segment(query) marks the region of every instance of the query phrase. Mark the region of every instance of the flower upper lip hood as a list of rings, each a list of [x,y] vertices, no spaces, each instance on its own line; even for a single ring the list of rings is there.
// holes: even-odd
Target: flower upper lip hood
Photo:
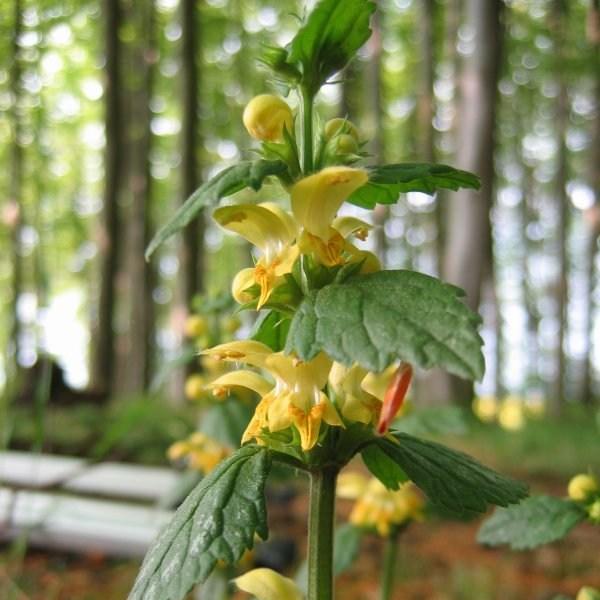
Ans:
[[[368,182],[368,172],[363,169],[344,166],[331,166],[298,181],[291,187],[291,199],[292,211],[297,221],[310,233],[324,240],[328,240],[330,236],[330,226],[343,202],[356,190]]]
[[[258,600],[303,600],[303,596],[300,590],[294,581],[268,568],[256,568],[233,580],[238,588],[253,595]]]
[[[237,386],[247,387],[258,392],[262,398],[250,423],[242,439],[243,443],[259,436],[264,428],[272,432],[279,431],[294,425],[300,434],[302,449],[309,450],[316,444],[322,421],[334,426],[344,426],[335,408],[329,399],[322,391],[327,382],[332,362],[323,352],[312,360],[304,362],[281,352],[274,352],[267,346],[257,341],[239,341],[219,345],[204,352],[224,360],[240,362],[262,368],[271,374],[275,382],[274,386],[265,379],[262,383],[259,375],[243,370],[232,372],[214,382],[213,385],[222,387]]]
[[[254,138],[258,140],[269,141],[277,141],[282,139],[285,127],[290,133],[293,129],[293,115],[290,107],[282,98],[269,94],[263,94],[255,97],[247,104],[243,114],[243,122],[249,134]]]

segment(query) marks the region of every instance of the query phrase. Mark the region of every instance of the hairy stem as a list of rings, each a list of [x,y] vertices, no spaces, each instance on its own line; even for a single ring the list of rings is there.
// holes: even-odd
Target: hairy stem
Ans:
[[[391,600],[393,593],[397,561],[398,547],[398,532],[393,531],[386,539],[384,550],[383,566],[380,593],[380,600]]]
[[[303,170],[305,176],[312,172],[313,168],[313,115],[314,95],[305,89],[301,89],[302,109],[303,133]]]
[[[335,491],[338,469],[334,467],[325,467],[320,470],[311,472],[310,487],[310,501],[308,535],[308,600],[333,600],[333,536],[335,509]]]

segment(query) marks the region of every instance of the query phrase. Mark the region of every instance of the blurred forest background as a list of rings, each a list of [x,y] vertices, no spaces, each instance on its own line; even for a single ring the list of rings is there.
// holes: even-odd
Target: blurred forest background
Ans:
[[[162,248],[151,262],[144,262],[144,249],[157,228],[202,181],[249,151],[252,144],[241,124],[241,111],[252,96],[272,89],[257,62],[263,43],[285,44],[292,36],[305,3],[292,0],[3,0],[0,4],[0,244],[0,384],[4,391],[2,423],[9,424],[8,401],[32,379],[52,388],[57,382],[39,357],[50,354],[63,369],[67,386],[93,403],[113,396],[138,396],[160,388],[159,374],[182,353],[182,327],[195,295],[226,293],[232,277],[249,259],[248,247],[223,233],[207,218]],[[370,242],[390,268],[411,268],[439,276],[466,289],[469,303],[483,313],[488,375],[476,391],[485,396],[521,398],[523,402],[559,413],[572,404],[594,405],[600,393],[599,183],[600,165],[600,13],[598,0],[381,0],[372,25],[375,33],[337,85],[328,85],[318,99],[322,118],[346,114],[369,140],[372,162],[435,161],[474,171],[482,177],[482,190],[427,196],[416,192],[403,196],[395,207],[376,211],[373,217],[380,226]],[[419,379],[415,395],[424,402],[471,401],[473,391],[436,374]],[[183,377],[170,376],[165,396],[175,403],[182,399]]]

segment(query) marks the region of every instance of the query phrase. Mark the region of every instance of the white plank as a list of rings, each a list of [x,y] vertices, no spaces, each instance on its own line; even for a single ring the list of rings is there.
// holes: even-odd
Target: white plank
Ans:
[[[87,467],[84,460],[78,458],[13,451],[0,453],[0,483],[15,487],[43,487],[65,479],[64,489],[74,492],[105,495],[149,501],[156,501],[175,485],[180,474],[170,469],[111,462],[107,462]]]
[[[95,551],[117,556],[142,557],[160,529],[173,516],[172,512],[149,507],[137,506],[121,502],[64,496],[44,492],[16,491],[0,487],[0,539],[9,539],[28,531],[28,542],[34,545],[72,551]]]

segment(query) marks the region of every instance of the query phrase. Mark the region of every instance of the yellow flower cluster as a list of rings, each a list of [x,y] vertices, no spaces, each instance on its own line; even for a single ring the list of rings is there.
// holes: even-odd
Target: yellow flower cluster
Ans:
[[[358,526],[375,529],[383,537],[389,536],[393,528],[414,520],[422,520],[424,503],[423,497],[418,493],[415,486],[411,482],[404,483],[398,491],[388,490],[378,479],[372,478],[368,480],[358,473],[343,473],[338,480],[338,488],[337,493],[340,498],[357,500],[350,515],[350,522]]]
[[[218,396],[236,387],[254,390],[261,399],[241,442],[255,439],[260,442],[263,431],[276,432],[292,427],[298,431],[302,450],[309,450],[317,444],[322,423],[343,428],[346,421],[377,424],[381,434],[385,431],[402,403],[412,372],[407,364],[402,366],[402,383],[390,394],[388,388],[398,373],[397,364],[380,374],[370,373],[356,365],[350,368],[335,363],[323,352],[308,363],[281,352],[274,352],[264,344],[254,341],[238,341],[219,345],[204,352],[205,356],[225,362],[246,364],[270,375],[269,379],[252,369],[240,369],[224,373],[209,384]],[[376,256],[355,246],[351,239],[365,240],[371,227],[368,223],[354,217],[339,217],[337,213],[344,201],[368,181],[367,170],[338,165],[326,167],[293,183],[290,188],[291,213],[271,202],[225,206],[216,209],[212,216],[222,228],[242,236],[258,249],[258,257],[253,267],[242,269],[233,280],[232,293],[237,302],[260,309],[267,306],[279,287],[285,285],[299,256],[310,257],[313,263],[328,268],[354,263],[360,273],[377,271],[381,267]],[[286,130],[293,137],[293,113],[280,97],[262,95],[253,99],[244,110],[243,122],[251,136],[268,143],[281,141]],[[355,151],[358,147],[358,133],[354,125],[343,119],[335,119],[324,125],[323,138],[328,143],[333,140]],[[329,394],[323,391],[329,384]]]
[[[213,470],[219,463],[230,454],[230,450],[215,440],[200,432],[196,432],[191,435],[185,440],[179,441],[170,446],[168,453],[169,459],[173,461],[185,460],[192,469],[198,470],[206,474]]]

